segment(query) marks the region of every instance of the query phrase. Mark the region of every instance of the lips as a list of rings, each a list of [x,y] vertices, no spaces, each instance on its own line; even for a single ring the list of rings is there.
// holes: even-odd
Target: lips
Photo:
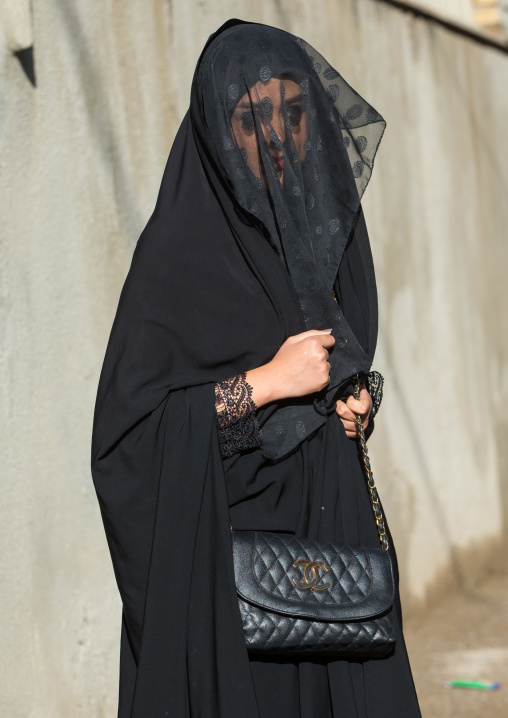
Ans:
[[[282,155],[272,155],[272,160],[274,167],[277,172],[281,172],[283,171],[284,163],[284,156]]]

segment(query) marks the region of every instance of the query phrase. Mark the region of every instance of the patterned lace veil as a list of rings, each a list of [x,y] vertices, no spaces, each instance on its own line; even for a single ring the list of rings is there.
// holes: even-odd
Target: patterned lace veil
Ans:
[[[298,296],[306,329],[332,328],[336,337],[340,337],[340,351],[331,355],[331,380],[327,394],[315,402],[315,414],[326,414],[339,390],[356,371],[369,372],[370,361],[347,324],[333,291],[343,253],[355,226],[362,196],[371,176],[376,153],[385,128],[385,122],[378,112],[360,96],[322,56],[303,40],[273,27],[241,23],[223,30],[208,46],[201,59],[197,76],[197,89],[210,152],[227,186],[246,215],[261,225],[266,238],[287,268]],[[287,446],[296,444],[323,420],[312,416],[307,409],[295,410],[289,423],[279,413],[279,423],[272,427],[274,434],[289,431]],[[257,158],[252,162],[252,137],[256,142]],[[265,429],[264,443],[270,431]],[[274,98],[274,85],[279,96]]]

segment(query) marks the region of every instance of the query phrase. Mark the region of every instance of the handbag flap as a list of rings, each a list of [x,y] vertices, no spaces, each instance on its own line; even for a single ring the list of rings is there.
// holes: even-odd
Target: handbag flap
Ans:
[[[394,601],[395,584],[390,553],[379,548],[369,548],[296,537],[292,535],[263,532],[233,531],[233,555],[237,592],[241,598],[263,609],[297,617],[327,621],[361,620],[374,617],[387,611]]]

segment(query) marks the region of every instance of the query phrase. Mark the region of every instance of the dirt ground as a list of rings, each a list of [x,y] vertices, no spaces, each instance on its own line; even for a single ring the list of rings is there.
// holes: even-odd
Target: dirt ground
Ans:
[[[508,575],[492,577],[466,594],[454,595],[446,599],[427,614],[424,619],[412,619],[405,622],[405,635],[422,712],[423,718],[508,718]],[[452,679],[499,681],[502,687],[496,691],[485,691],[445,688],[444,683]]]

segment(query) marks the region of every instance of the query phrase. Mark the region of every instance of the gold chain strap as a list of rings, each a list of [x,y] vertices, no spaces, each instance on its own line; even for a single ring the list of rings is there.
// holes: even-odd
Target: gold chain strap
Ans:
[[[381,546],[383,550],[388,550],[389,547],[382,510],[380,505],[378,493],[376,488],[368,455],[365,436],[360,415],[356,415],[355,419],[357,425],[362,453],[363,462],[366,474],[368,488]],[[358,400],[360,392],[360,383],[358,373],[353,377],[353,388],[354,398]]]

